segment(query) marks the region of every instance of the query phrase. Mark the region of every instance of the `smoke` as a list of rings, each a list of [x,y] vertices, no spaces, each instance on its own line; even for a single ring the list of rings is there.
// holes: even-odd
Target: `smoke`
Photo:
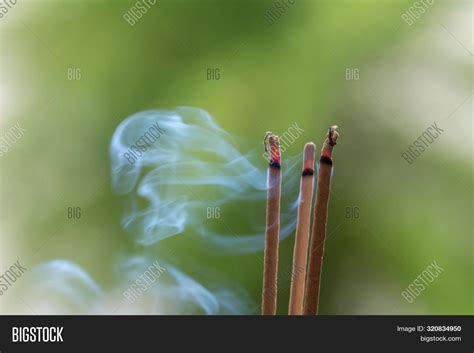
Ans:
[[[25,286],[22,292],[26,295],[24,300],[35,314],[49,314],[58,315],[67,313],[75,314],[99,313],[102,311],[105,293],[89,275],[88,273],[79,266],[71,262],[64,260],[54,260],[40,264],[27,273]]]
[[[135,282],[151,263],[157,259],[166,269],[162,277],[142,289],[139,307],[124,303],[130,313],[141,311],[150,314],[254,314],[258,306],[248,295],[215,269],[204,269],[196,266],[185,271],[181,262],[189,254],[177,251],[162,240],[174,237],[184,242],[198,239],[207,256],[220,256],[231,253],[237,254],[254,253],[263,250],[264,238],[267,163],[260,152],[242,154],[236,147],[231,136],[216,124],[213,118],[206,112],[198,108],[180,107],[173,110],[157,110],[141,112],[128,117],[117,127],[110,144],[112,188],[123,197],[125,205],[122,225],[132,242],[138,246],[134,254],[120,258],[114,270],[118,274],[117,287],[106,294],[80,267],[65,261],[53,261],[39,266],[42,275],[35,277],[35,282],[42,282],[42,287],[69,298],[77,312],[103,313],[109,301],[120,302],[123,290]],[[294,233],[300,169],[300,156],[283,161],[281,231],[281,240]],[[48,278],[54,275],[54,281],[42,281],[46,273]],[[164,251],[168,256],[158,255]]]
[[[233,144],[230,135],[219,127],[208,113],[197,108],[181,107],[171,111],[149,111],[138,113],[129,117],[119,125],[112,139],[110,150],[113,186],[117,193],[128,196],[128,206],[123,221],[123,226],[132,236],[136,243],[147,246],[166,238],[188,231],[200,236],[211,245],[218,246],[221,250],[241,253],[259,251],[263,246],[263,222],[264,214],[261,210],[266,198],[266,164],[259,154],[242,155]],[[260,227],[248,227],[247,233],[237,233],[232,231],[230,226],[233,210],[237,206],[244,209],[260,222]],[[129,156],[130,146],[134,146],[151,126],[159,126],[164,132],[159,139],[143,148],[144,153],[136,159]],[[296,164],[291,160],[289,164],[284,170],[287,177],[283,178],[283,190],[295,192],[299,173],[294,171]],[[282,217],[282,239],[286,237],[294,227],[294,204],[290,202],[290,207],[286,213],[283,208]],[[207,222],[209,210],[219,213],[219,222],[225,230],[217,233],[212,227],[212,222]],[[252,164],[254,157],[260,158]]]

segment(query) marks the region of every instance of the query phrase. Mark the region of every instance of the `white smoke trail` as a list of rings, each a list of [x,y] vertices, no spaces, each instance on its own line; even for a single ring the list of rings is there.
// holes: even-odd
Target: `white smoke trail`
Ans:
[[[69,304],[62,308],[70,313],[123,313],[123,290],[136,280],[155,259],[167,269],[162,277],[142,290],[139,306],[125,303],[127,313],[167,314],[255,314],[257,306],[243,290],[223,279],[223,275],[213,275],[214,280],[202,280],[202,274],[216,272],[195,267],[192,275],[181,271],[183,255],[171,250],[172,257],[159,255],[160,250],[170,250],[162,240],[178,235],[183,239],[199,239],[208,254],[249,253],[263,250],[267,164],[259,153],[244,155],[232,144],[231,136],[217,125],[208,113],[197,108],[181,107],[168,111],[156,110],[134,114],[120,124],[113,135],[110,147],[112,185],[117,193],[124,196],[127,205],[122,222],[124,229],[141,249],[132,255],[123,257],[114,269],[119,275],[118,288],[107,291],[100,288],[90,276],[78,266],[66,261],[52,261],[36,267],[29,282],[30,289],[38,288],[34,298],[54,297],[56,302],[43,306],[48,314],[57,301]],[[298,183],[300,172],[300,157],[283,161],[283,184],[281,225],[281,240],[292,233],[295,227]],[[211,223],[206,220],[206,211],[209,207],[219,209],[220,218]],[[118,304],[114,310],[112,303]]]
[[[232,222],[225,218],[220,221],[227,228],[224,234],[213,231],[204,221],[207,207],[218,207],[224,216],[226,207],[237,207],[253,212],[253,217],[261,221],[264,216],[261,211],[266,197],[266,165],[262,159],[258,160],[261,167],[256,167],[251,161],[252,157],[242,155],[233,145],[229,134],[216,125],[211,116],[206,112],[197,108],[181,107],[171,111],[146,111],[131,116],[120,124],[113,137],[110,149],[113,186],[117,192],[128,196],[129,206],[123,221],[124,228],[132,234],[135,241],[142,245],[150,245],[168,237],[187,231],[201,236],[211,244],[219,246],[222,250],[234,252],[250,252],[263,249],[263,228],[262,224],[256,229],[249,227],[247,234],[237,234],[227,225]],[[127,154],[148,129],[156,124],[166,132],[154,143],[146,146],[146,152],[131,162]],[[290,161],[288,166],[284,168],[283,190],[295,192],[299,173],[294,169],[296,164]],[[281,235],[284,239],[294,228],[294,204],[290,202],[290,210],[282,213],[282,228]],[[143,200],[147,201],[145,207],[139,207]]]

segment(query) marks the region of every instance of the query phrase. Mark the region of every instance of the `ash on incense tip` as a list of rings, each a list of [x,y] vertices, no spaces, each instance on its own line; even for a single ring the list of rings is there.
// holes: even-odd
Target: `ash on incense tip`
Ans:
[[[325,141],[324,141],[322,150],[321,152],[320,163],[324,163],[327,164],[332,165],[332,153],[333,147],[337,144],[337,140],[339,136],[339,134],[337,130],[338,126],[336,125],[332,125],[328,130]]]
[[[314,173],[314,155],[316,147],[314,143],[310,142],[305,144],[303,153],[304,155],[303,162],[304,160],[303,167],[302,176],[313,175]]]
[[[272,132],[268,131],[265,136],[264,140],[264,144],[265,150],[268,154],[269,162],[269,166],[280,169],[280,161],[281,157],[280,156],[280,151],[279,138],[278,136],[273,134]]]
[[[328,143],[332,146],[336,145],[337,138],[339,137],[339,134],[337,130],[338,126],[336,125],[334,125],[329,128],[327,136],[328,140]]]

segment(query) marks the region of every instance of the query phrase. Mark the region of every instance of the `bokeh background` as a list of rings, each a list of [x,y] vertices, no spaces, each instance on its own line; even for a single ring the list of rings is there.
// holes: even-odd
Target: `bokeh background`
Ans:
[[[111,189],[109,143],[118,124],[133,113],[149,109],[191,105],[208,111],[220,126],[241,141],[238,146],[242,153],[261,150],[263,134],[269,129],[280,135],[296,122],[305,133],[287,149],[287,155],[297,155],[308,140],[321,146],[328,125],[338,123],[341,137],[337,147],[323,273],[320,313],[325,314],[473,314],[472,147],[473,10],[471,1],[435,1],[411,26],[400,17],[413,5],[413,1],[334,1],[294,0],[272,25],[266,19],[275,1],[236,1],[158,0],[132,27],[123,17],[134,1],[18,1],[0,20],[1,135],[18,123],[27,133],[1,156],[0,269],[1,274],[17,259],[29,269],[0,299],[1,314],[63,313],[91,313],[96,309],[73,306],[64,296],[82,297],[81,286],[68,282],[72,293],[35,290],[33,283],[55,283],[56,273],[35,273],[38,264],[59,259],[78,265],[106,293],[120,294],[121,273],[114,264],[122,256],[144,252],[153,253],[154,248],[143,250],[120,226],[125,202]],[[200,266],[218,271],[222,279],[242,288],[249,297],[249,312],[258,314],[262,277],[262,253],[213,255],[201,250],[185,231],[170,243],[182,271],[191,272]],[[410,304],[400,294],[433,260],[445,270]],[[402,154],[434,122],[445,131],[411,165],[402,158]],[[264,220],[264,208],[250,216],[243,209],[220,215],[230,227],[240,230]],[[280,271],[290,268],[294,238],[292,234],[280,244]],[[281,274],[278,313],[287,314],[289,278]],[[138,303],[116,313],[157,313]],[[67,207],[81,207],[81,217],[75,221],[68,218]],[[219,80],[208,80],[208,69],[220,69]],[[80,69],[80,77],[70,80],[70,69]],[[114,304],[94,312],[113,313]],[[357,210],[357,217],[347,217],[347,208]],[[205,275],[198,282],[207,286]]]

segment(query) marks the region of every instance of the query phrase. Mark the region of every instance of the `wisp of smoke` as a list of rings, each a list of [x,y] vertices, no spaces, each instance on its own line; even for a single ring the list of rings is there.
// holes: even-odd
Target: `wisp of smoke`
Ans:
[[[124,229],[134,243],[142,247],[136,254],[123,257],[115,269],[120,273],[119,288],[105,293],[83,269],[67,261],[58,260],[39,265],[30,282],[32,289],[40,284],[41,291],[53,292],[69,301],[76,313],[106,313],[107,301],[111,300],[111,293],[120,293],[138,278],[152,261],[157,259],[157,248],[166,247],[161,241],[174,236],[199,238],[204,250],[216,255],[231,253],[241,254],[262,251],[264,243],[264,231],[267,163],[260,153],[242,155],[233,143],[231,135],[218,126],[210,114],[200,109],[188,107],[180,107],[173,110],[156,110],[137,113],[124,120],[115,131],[110,146],[112,184],[115,191],[124,197],[126,205],[122,223]],[[221,279],[205,285],[178,268],[180,254],[174,252],[172,257],[159,259],[167,271],[144,291],[141,309],[150,314],[242,314],[255,312],[257,307],[243,290],[231,286]],[[299,156],[283,161],[283,171],[281,227],[281,240],[294,231],[295,226],[299,173]],[[245,216],[235,220],[235,213]]]
[[[220,251],[244,253],[262,250],[264,226],[261,221],[264,216],[261,212],[266,196],[266,163],[261,155],[247,156],[241,154],[233,144],[231,136],[217,125],[208,113],[199,109],[187,107],[181,107],[171,111],[145,111],[131,116],[121,123],[113,136],[110,151],[112,163],[112,180],[115,190],[120,194],[128,196],[128,208],[123,220],[123,227],[132,234],[134,241],[145,246],[153,244],[161,240],[185,232],[197,234],[210,244],[220,247]],[[233,212],[225,212],[226,208],[238,207],[253,212],[253,218],[260,221],[260,227],[248,227],[247,233],[239,233],[232,231],[230,225]],[[145,146],[146,150],[141,156],[133,159],[127,158],[132,146],[136,146],[146,131],[157,124],[164,132],[154,143]],[[284,167],[283,189],[289,194],[294,190],[299,173],[295,173],[295,163],[291,160],[288,166]],[[294,203],[290,203],[288,212],[282,212],[282,226],[281,235],[284,239],[294,227]],[[209,210],[219,212],[219,221],[225,230],[218,233],[211,228],[213,222],[205,222]],[[250,161],[256,156],[260,157],[258,167]]]

